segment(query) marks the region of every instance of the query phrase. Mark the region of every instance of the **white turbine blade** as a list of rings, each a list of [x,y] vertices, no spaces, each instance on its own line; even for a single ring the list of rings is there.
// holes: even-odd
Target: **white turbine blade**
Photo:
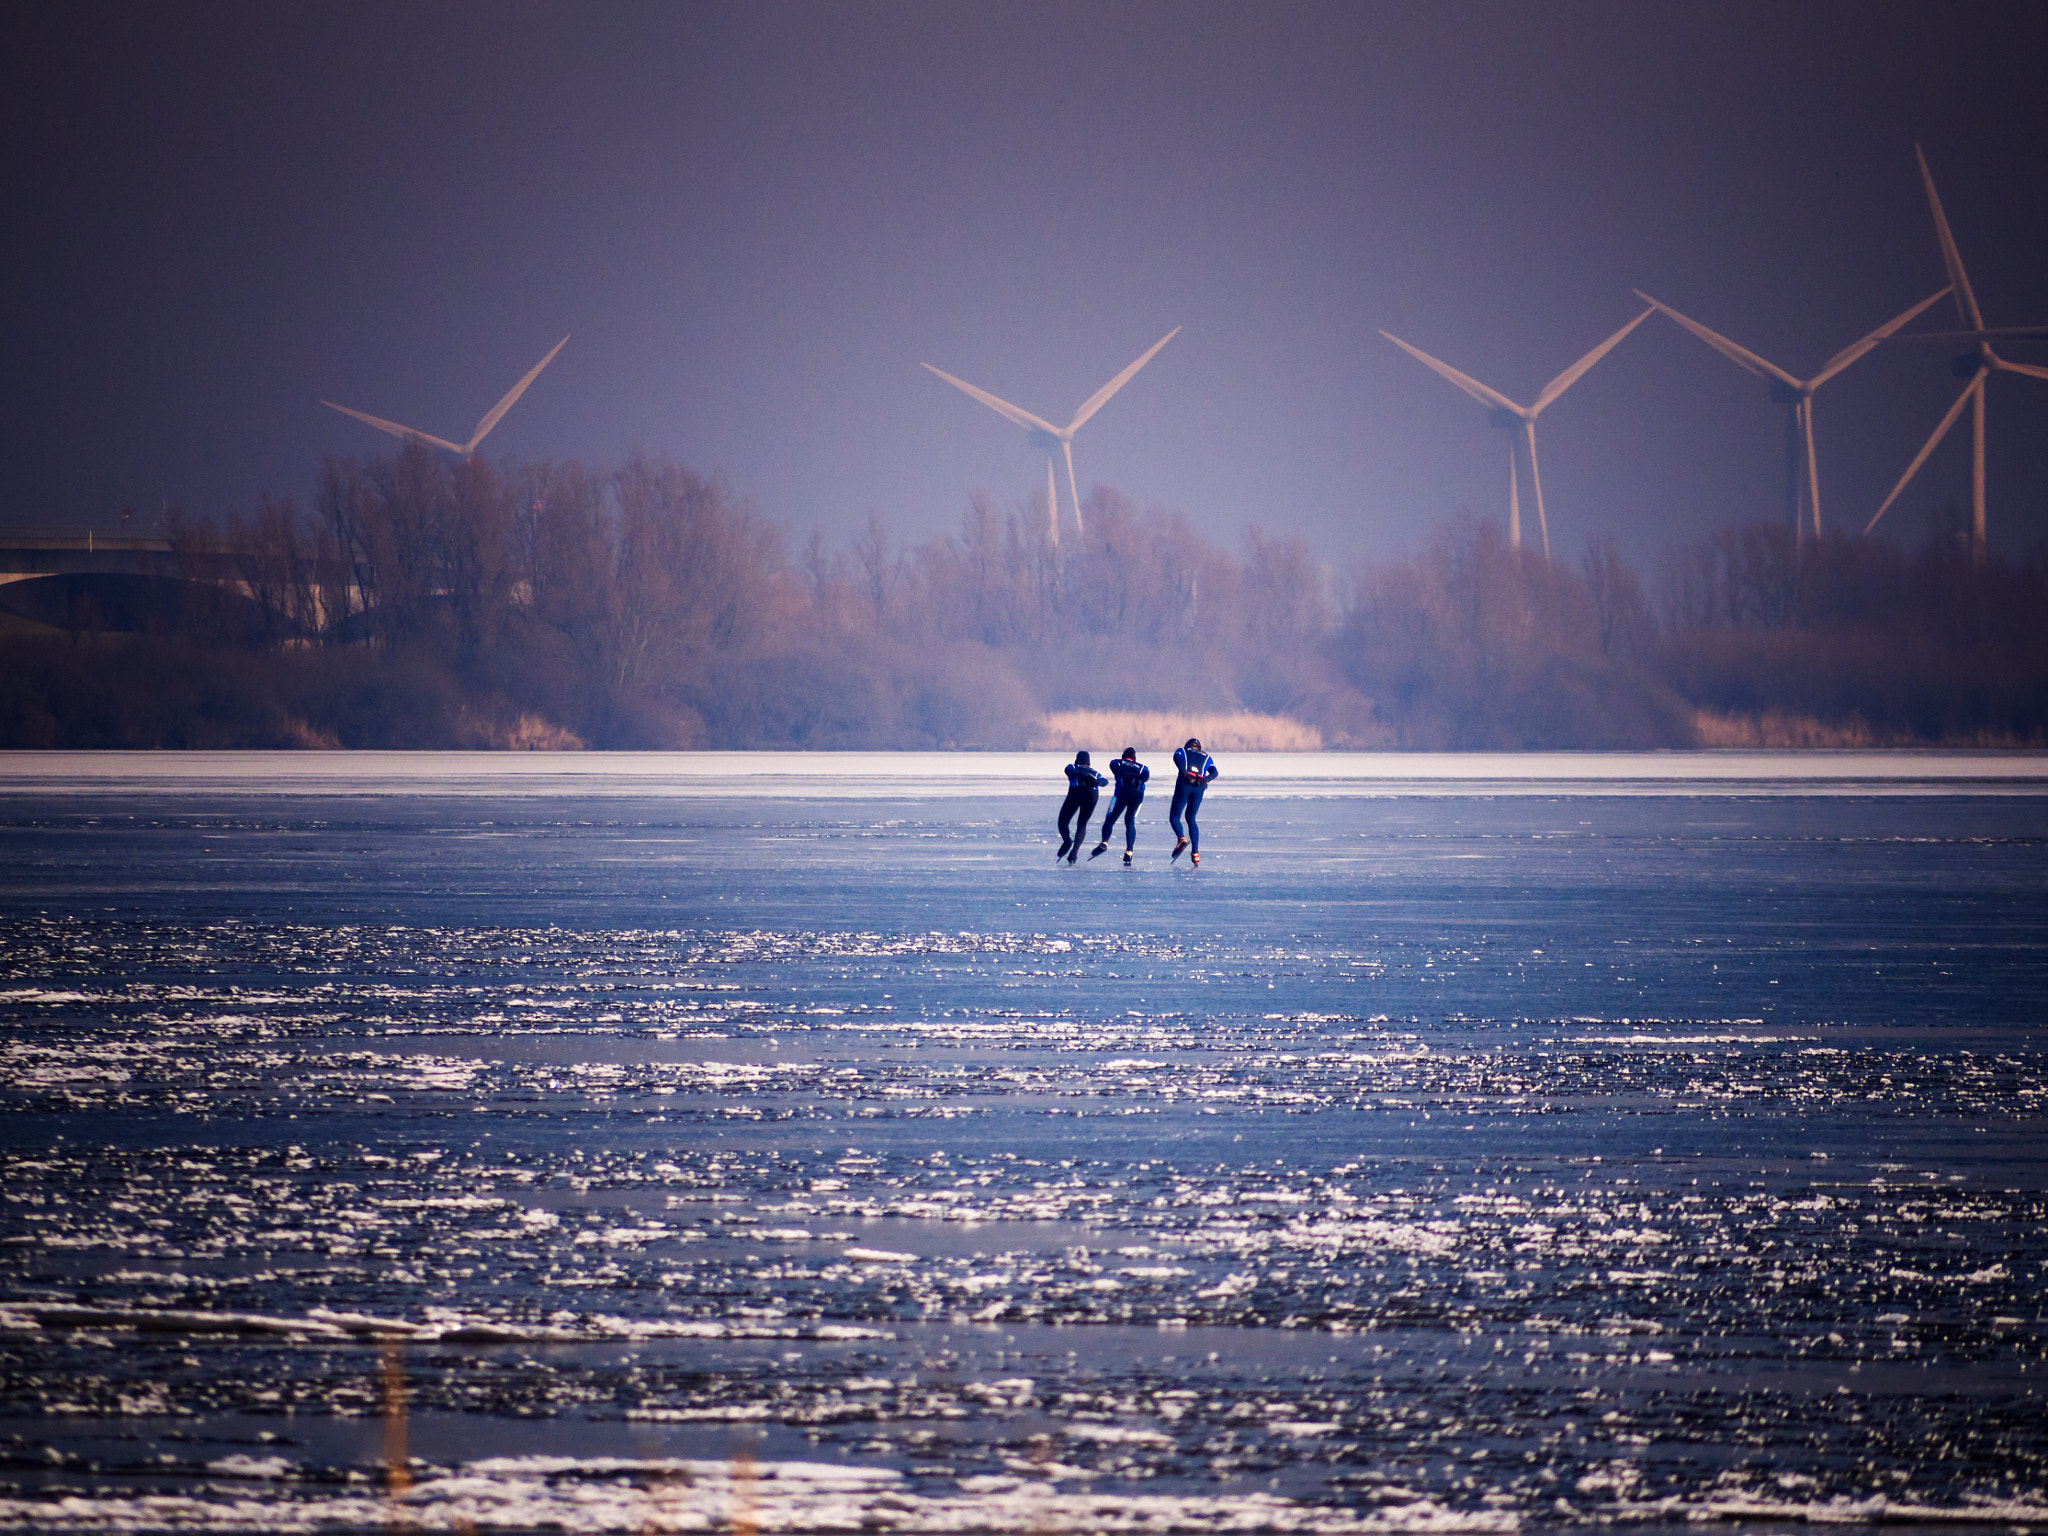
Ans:
[[[1077,534],[1085,534],[1078,494],[1077,482],[1075,476],[1070,439],[1062,439],[1062,447],[1064,451],[1076,519]]]
[[[1938,291],[1844,350],[1829,360],[1811,382],[1812,387],[1816,387],[1838,373],[1886,339],[1953,290],[1950,286]]]
[[[1965,407],[1982,387],[1984,375],[1981,371],[1954,403],[1866,526],[1864,533],[1868,534],[1952,427]]]
[[[1047,489],[1050,538],[1053,545],[1057,547],[1059,531],[1059,521],[1057,513],[1056,486],[1053,457],[1048,453],[1047,462]]]
[[[327,401],[323,399],[320,403],[392,435],[427,446],[441,448],[460,455],[466,451],[462,446],[417,430]]]
[[[922,366],[1011,421],[1027,430],[1041,430],[1052,436],[1059,436],[1058,430],[1040,418],[993,395],[928,364]]]
[[[1970,287],[1924,153],[1916,143],[1916,154],[1948,275],[1964,322],[1973,329],[1982,329],[1984,324],[1980,310]]]
[[[2018,373],[2038,378],[2048,379],[2048,367],[2014,362],[2004,358],[1995,358],[1995,365],[1999,370]]]
[[[1536,424],[1533,414],[1524,421],[1527,438],[1527,445],[1531,466],[1532,487],[1536,501],[1545,559],[1549,560],[1550,556],[1544,502],[1540,483],[1536,447]]]
[[[1539,412],[1557,398],[1653,312],[1654,303],[1640,314],[1554,379],[1544,389],[1530,408],[1532,414]],[[1539,518],[1541,508],[1539,495]]]
[[[1093,395],[1081,406],[1065,430],[1070,435],[1089,419],[1162,348],[1176,335],[1181,327],[1177,326]]]
[[[1493,408],[1505,410],[1519,417],[1526,416],[1524,410],[1498,392],[1390,334],[1382,330],[1381,335],[1483,404]]]
[[[1754,375],[1774,377],[1796,389],[1800,382],[1781,369],[1716,332],[1636,289],[1637,296]]]
[[[465,453],[472,452],[559,352],[570,337],[566,336],[498,402],[478,423],[472,437],[464,449]]]

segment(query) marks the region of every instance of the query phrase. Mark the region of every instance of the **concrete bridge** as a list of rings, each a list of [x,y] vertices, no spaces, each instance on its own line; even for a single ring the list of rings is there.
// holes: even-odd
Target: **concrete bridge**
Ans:
[[[86,573],[178,576],[178,559],[169,537],[161,532],[111,535],[91,530],[12,530],[0,528],[0,584],[48,576]]]
[[[108,534],[94,530],[0,529],[0,633],[77,632],[173,632],[187,628],[201,598],[215,615],[223,598],[236,606],[249,603],[229,552],[225,547],[176,546],[164,531]]]

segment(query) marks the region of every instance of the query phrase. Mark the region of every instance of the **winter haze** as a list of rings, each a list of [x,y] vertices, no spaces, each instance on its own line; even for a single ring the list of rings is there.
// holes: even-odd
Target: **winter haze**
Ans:
[[[1400,553],[1458,511],[1504,515],[1507,443],[1474,404],[1379,338],[1383,327],[1521,400],[1636,312],[1638,286],[1801,375],[1946,281],[1912,153],[1924,145],[1989,324],[2048,322],[2048,116],[2038,84],[2048,13],[2033,5],[1884,4],[1543,6],[99,5],[14,11],[6,29],[9,524],[80,527],[247,510],[263,495],[309,498],[322,457],[385,453],[390,440],[317,404],[324,397],[455,439],[565,332],[573,339],[487,445],[496,459],[620,462],[636,447],[718,477],[796,545],[815,527],[839,543],[876,512],[909,539],[955,528],[975,487],[1009,507],[1043,487],[1043,461],[1017,430],[919,368],[927,361],[1057,422],[1173,325],[1186,329],[1077,439],[1078,478],[1175,512],[1226,544],[1247,524],[1306,539],[1330,562]],[[1757,381],[1656,316],[1543,417],[1544,494],[1561,554],[1608,533],[1637,559],[1704,529],[1782,515],[1782,413]],[[1957,392],[1942,345],[1893,343],[1823,390],[1816,415],[1823,515],[1830,529],[1863,524]],[[1989,540],[2013,556],[2048,530],[2048,382],[1991,380]],[[1968,490],[1967,430],[1956,431],[1886,521],[1907,539]],[[1919,326],[1956,325],[1945,300]]]

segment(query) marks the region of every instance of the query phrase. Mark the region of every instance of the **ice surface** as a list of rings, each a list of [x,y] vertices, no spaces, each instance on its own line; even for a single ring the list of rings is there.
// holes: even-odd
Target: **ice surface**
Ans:
[[[671,783],[495,785],[423,764],[378,767],[349,791],[249,764],[98,768],[90,790],[34,764],[0,798],[0,1524],[36,1529],[450,1529],[1487,1530],[1582,1522],[2048,1523],[2048,1284],[2046,794],[2001,757],[2000,779],[1959,789],[1948,763],[1919,761],[1877,794],[1870,765],[1766,794],[1752,781],[1551,779],[1275,797],[1284,774],[1211,792],[1202,870],[1167,865],[1155,806],[1134,869],[1051,866],[1051,794],[900,799],[795,792],[736,797]],[[408,1486],[384,1486],[395,1431]]]

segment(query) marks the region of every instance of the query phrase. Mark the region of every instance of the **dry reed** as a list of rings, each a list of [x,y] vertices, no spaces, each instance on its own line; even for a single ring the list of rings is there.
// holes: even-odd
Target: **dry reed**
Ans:
[[[1247,712],[1178,714],[1113,710],[1072,710],[1047,714],[1039,723],[1030,742],[1033,749],[1063,751],[1084,748],[1110,755],[1129,745],[1153,754],[1171,751],[1190,737],[1199,738],[1211,751],[1314,752],[1324,750],[1323,734],[1315,727],[1288,717]]]
[[[1758,715],[1738,715],[1700,709],[1695,715],[1699,746],[1711,748],[1865,748],[1881,744],[1868,725],[1856,716],[1833,722],[1777,710],[1767,710]]]

